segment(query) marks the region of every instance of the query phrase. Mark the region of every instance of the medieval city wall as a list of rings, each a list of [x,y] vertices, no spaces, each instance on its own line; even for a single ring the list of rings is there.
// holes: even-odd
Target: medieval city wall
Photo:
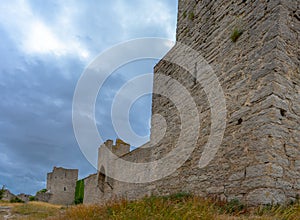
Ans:
[[[185,59],[185,54],[178,52],[179,43],[155,66],[154,91],[162,86],[158,74],[164,74],[175,79],[188,90],[197,105],[201,125],[196,147],[188,160],[175,172],[163,179],[149,184],[128,184],[115,181],[112,194],[132,198],[153,194],[158,196],[183,191],[203,196],[215,196],[229,200],[236,198],[249,204],[283,203],[295,199],[300,192],[299,142],[300,134],[300,107],[299,90],[300,86],[299,61],[299,34],[300,24],[299,13],[300,7],[298,1],[221,0],[213,1],[194,1],[180,0],[179,5],[177,35],[177,42],[184,44],[200,53],[210,65],[218,79],[225,95],[227,113],[225,134],[221,145],[213,160],[205,168],[199,168],[199,161],[205,145],[211,134],[211,111],[212,107],[202,84],[196,81],[194,73],[187,72],[184,68],[175,64],[179,60]],[[154,160],[162,158],[175,148],[181,129],[181,117],[174,103],[164,96],[153,94],[152,115],[159,114],[166,118],[167,128],[165,136],[156,147],[151,149],[149,159]],[[157,124],[160,121],[152,120],[151,140],[155,140],[162,132]],[[132,161],[143,161],[143,155],[139,155],[138,151],[133,151],[128,159]],[[189,66],[195,66],[196,72],[201,72],[201,64],[191,62]],[[241,32],[235,40],[234,32]],[[188,130],[183,136],[191,135]],[[192,115],[189,119],[191,123],[194,119]],[[172,85],[168,84],[166,90]]]
[[[211,118],[211,107],[201,84],[193,83],[193,75],[174,64],[162,60],[155,68],[156,73],[163,73],[176,79],[189,90],[198,106],[202,121],[197,146],[190,158],[178,171],[165,180],[157,182],[154,194],[163,194],[179,191],[187,191],[204,196],[215,195],[225,199],[237,198],[250,204],[282,203],[294,199],[300,191],[299,184],[300,176],[299,157],[300,147],[299,143],[300,131],[299,109],[300,105],[299,92],[300,84],[299,63],[299,30],[300,26],[299,13],[300,1],[179,1],[177,41],[183,43],[196,50],[207,60],[217,76],[225,94],[227,113],[227,125],[223,141],[217,154],[214,159],[209,165],[202,169],[198,168],[198,162],[210,134]],[[154,96],[152,110],[154,114],[163,114],[169,125],[167,136],[153,152],[156,158],[161,158],[172,149],[180,131],[180,116],[174,107],[173,103],[163,97]],[[184,55],[176,53],[176,45],[168,55],[168,59],[175,60]],[[234,30],[243,31],[242,35],[234,43],[231,37]],[[151,131],[154,138],[159,131]],[[154,87],[160,83],[154,80]],[[157,126],[152,123],[152,128]]]
[[[116,198],[136,199],[148,195],[166,195],[183,191],[202,196],[216,196],[225,200],[237,199],[251,205],[288,202],[295,199],[300,193],[300,47],[300,2],[295,0],[289,1],[273,0],[269,1],[251,0],[218,0],[214,1],[196,0],[179,0],[177,32],[177,45],[155,66],[154,83],[154,92],[162,87],[167,91],[172,85],[171,80],[162,86],[159,74],[164,74],[176,80],[187,89],[197,106],[197,110],[200,117],[200,129],[194,150],[187,161],[173,173],[163,179],[147,184],[133,184],[120,182],[107,177],[106,172],[107,167],[102,169],[103,161],[99,160],[98,174],[85,179],[86,185],[91,191],[87,190],[87,196],[97,192],[97,198],[91,197],[90,202],[102,202]],[[187,53],[180,51],[180,43],[196,51],[209,63],[223,90],[226,103],[226,127],[223,140],[214,158],[203,168],[199,168],[199,161],[212,132],[212,109],[221,111],[217,103],[210,103],[204,86],[209,86],[195,80],[195,74],[201,73],[202,64],[197,62],[197,57],[185,66],[195,68],[195,72],[188,72],[186,67],[177,65],[178,61],[187,60]],[[141,148],[131,152],[127,152],[129,148],[126,144],[124,150],[114,150],[112,141],[104,143],[117,155],[128,161],[137,162],[146,162],[161,159],[174,149],[183,130],[181,124],[181,116],[175,104],[165,96],[153,94],[152,115],[159,114],[165,118],[167,127],[165,135],[154,148]],[[162,132],[159,120],[152,118],[151,141],[158,139]],[[182,136],[189,137],[193,132],[193,128],[185,130]],[[191,113],[186,122],[192,124],[195,117]],[[219,91],[210,88],[210,92],[217,95]],[[99,149],[99,159],[102,153]]]

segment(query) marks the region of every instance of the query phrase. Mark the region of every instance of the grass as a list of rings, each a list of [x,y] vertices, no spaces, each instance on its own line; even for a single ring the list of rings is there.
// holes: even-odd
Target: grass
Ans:
[[[0,200],[0,207],[4,206],[8,207],[12,207],[21,205],[24,203],[12,203],[9,201]]]
[[[292,220],[299,219],[300,213],[300,203],[284,207],[282,206],[267,206],[255,208],[249,208],[240,203],[238,200],[234,200],[228,203],[211,199],[205,199],[182,193],[169,196],[161,197],[150,197],[137,201],[129,201],[123,200],[118,202],[114,202],[104,205],[81,205],[68,208],[65,212],[60,214],[55,220],[72,219],[81,220],[100,220],[104,219],[121,220],[141,219],[146,220],[159,219],[194,219],[205,220],[209,219],[224,220],[248,219],[267,220],[275,219]]]
[[[35,202],[31,202],[27,204],[12,204],[12,213],[18,216],[18,220],[22,219],[33,220],[39,219],[62,220],[68,219],[81,220],[100,220],[104,219],[121,220],[137,220],[141,219],[145,220],[166,219],[188,219],[211,220],[209,219],[224,220],[252,219],[259,220],[271,220],[275,219],[286,220],[294,220],[299,219],[300,213],[300,203],[286,206],[265,206],[254,208],[246,207],[237,200],[228,203],[212,199],[204,199],[185,193],[180,193],[175,195],[160,197],[149,197],[136,201],[128,201],[124,200],[108,203],[104,205],[83,205],[71,206],[67,208],[60,206],[52,205],[45,203]]]
[[[191,198],[180,197],[180,198],[172,197],[174,198],[160,197],[150,197],[137,201],[131,202],[124,200],[102,206],[94,205],[87,206],[81,205],[67,209],[63,215],[57,218],[57,220],[70,219],[88,219],[92,220],[113,219],[141,219],[145,220],[160,219],[214,219],[216,211],[215,207],[207,200],[201,200],[195,197]]]
[[[30,202],[26,204],[17,205],[13,206],[11,212],[13,216],[16,216],[12,219],[21,220],[35,220],[46,219],[50,217],[56,216],[60,215],[59,214],[63,209],[63,207],[59,205],[53,205],[48,203],[38,202]]]

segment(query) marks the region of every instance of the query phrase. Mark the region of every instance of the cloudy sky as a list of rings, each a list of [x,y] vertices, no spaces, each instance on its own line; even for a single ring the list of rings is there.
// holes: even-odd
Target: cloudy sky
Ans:
[[[95,57],[116,44],[136,38],[147,37],[159,37],[174,40],[176,27],[177,0],[112,0],[87,0],[83,1],[75,0],[8,0],[1,1],[0,8],[0,185],[4,185],[14,193],[28,193],[32,194],[45,187],[46,173],[51,171],[54,166],[60,166],[79,169],[81,178],[96,171],[83,155],[75,139],[72,124],[72,99],[77,82],[86,67]],[[96,113],[97,127],[104,139],[112,139],[116,138],[110,117],[110,104],[115,92],[129,79],[141,73],[150,72],[157,60],[146,60],[133,63],[115,71],[100,92],[97,98]],[[129,116],[131,124],[136,133],[143,136],[149,135],[149,124],[151,100],[151,96],[145,96],[136,102],[132,108]]]

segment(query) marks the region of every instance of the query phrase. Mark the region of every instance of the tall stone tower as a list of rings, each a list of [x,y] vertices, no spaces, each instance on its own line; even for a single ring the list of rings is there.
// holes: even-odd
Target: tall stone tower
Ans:
[[[48,203],[49,202],[55,204],[70,205],[74,203],[76,184],[76,183],[78,179],[78,169],[67,169],[60,167],[54,167],[52,172],[48,173],[47,176],[47,192],[50,196]]]
[[[201,126],[196,148],[185,164],[174,173],[165,179],[155,182],[154,194],[163,194],[181,191],[186,191],[205,196],[215,195],[228,200],[237,198],[249,204],[283,203],[295,199],[300,192],[300,1],[296,0],[289,1],[281,0],[262,1],[258,0],[217,0],[213,1],[199,0],[179,0],[178,22],[176,40],[199,52],[203,56],[213,69],[218,78],[225,96],[227,113],[226,129],[222,143],[214,159],[205,168],[199,168],[198,163],[210,133],[211,119],[211,108],[202,85],[194,80],[193,75],[175,64],[162,60],[155,66],[155,73],[165,74],[175,79],[187,88],[197,105],[201,120]],[[180,115],[173,102],[162,96],[154,95],[152,108],[153,114],[160,114],[164,116],[168,125],[166,135],[153,151],[153,157],[157,159],[162,157],[172,149],[180,134]],[[159,131],[153,119],[151,135],[153,139]],[[172,49],[166,56],[170,60],[178,55]],[[159,84],[155,77],[154,87]]]

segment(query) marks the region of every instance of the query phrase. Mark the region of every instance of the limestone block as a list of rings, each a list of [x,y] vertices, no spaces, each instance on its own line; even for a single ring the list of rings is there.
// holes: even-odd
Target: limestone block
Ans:
[[[283,168],[274,164],[269,163],[267,164],[260,164],[252,166],[247,167],[246,170],[246,176],[247,178],[250,177],[269,176],[276,177],[282,177],[283,175]]]
[[[207,188],[206,192],[210,194],[217,194],[224,193],[225,189],[224,186],[217,186],[215,187],[211,187]]]
[[[237,172],[233,174],[229,177],[229,181],[232,181],[239,180],[245,177],[245,171],[243,170],[238,172]]]

